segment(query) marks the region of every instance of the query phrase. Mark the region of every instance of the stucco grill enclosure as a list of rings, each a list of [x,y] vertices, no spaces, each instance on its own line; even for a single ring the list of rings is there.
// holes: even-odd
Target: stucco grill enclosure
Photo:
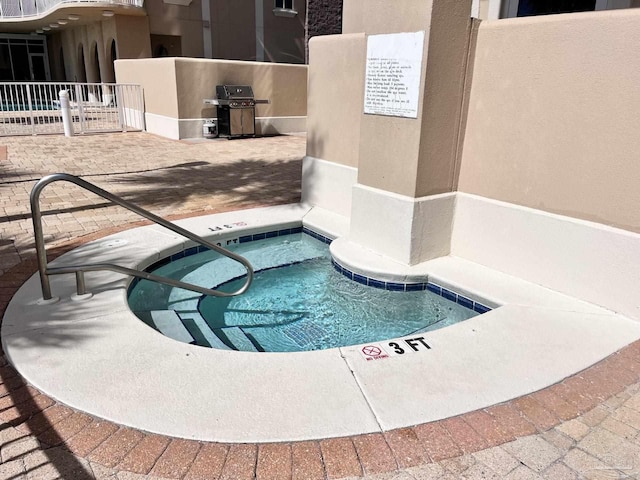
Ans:
[[[269,103],[269,100],[256,100],[254,97],[252,87],[247,85],[218,85],[216,88],[216,99],[204,99],[205,104],[209,104],[217,106],[217,110],[218,132],[220,136],[225,136],[229,138],[233,138],[249,136],[255,136],[255,105],[259,103]]]

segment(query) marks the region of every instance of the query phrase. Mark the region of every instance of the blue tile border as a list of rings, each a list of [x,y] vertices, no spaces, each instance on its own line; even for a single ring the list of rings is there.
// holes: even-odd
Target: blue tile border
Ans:
[[[443,297],[466,308],[481,314],[493,310],[489,307],[432,282],[416,282],[412,283],[392,282],[386,282],[355,273],[342,266],[332,258],[331,262],[336,271],[356,282],[370,287],[394,291],[419,291],[426,290]],[[304,233],[326,244],[330,244],[334,240],[306,227],[301,226],[291,228],[276,230],[249,235],[239,236],[239,244],[291,234]],[[150,271],[165,265],[170,262],[209,250],[206,246],[194,246],[164,258],[147,267],[144,271]],[[141,279],[135,276],[130,283],[128,289],[128,295]]]
[[[332,264],[336,271],[358,283],[375,288],[393,291],[403,291],[405,292],[426,290],[435,294],[443,297],[448,300],[458,304],[463,307],[481,314],[493,310],[485,305],[432,282],[417,282],[413,283],[387,282],[352,272],[332,259]]]
[[[239,236],[239,243],[245,243],[260,240],[267,238],[272,238],[280,236],[289,235],[303,232],[303,226],[285,229],[275,230],[266,232],[262,232],[250,235]]]
[[[302,226],[297,227],[275,230],[248,235],[241,236],[237,239],[239,244],[260,240],[293,234],[304,233],[309,235],[327,244],[331,243],[333,239],[324,236]],[[147,272],[157,269],[173,261],[181,259],[189,256],[208,251],[208,247],[201,245],[191,247],[163,258],[155,262],[144,269]],[[134,277],[130,283],[128,289],[128,296],[132,290],[142,278]]]
[[[321,241],[326,244],[329,244],[334,240],[332,239],[307,228],[308,227],[302,227],[302,232],[311,236],[316,239]]]
[[[456,293],[444,288],[442,288],[441,292],[441,296],[449,300],[457,303],[457,295]]]

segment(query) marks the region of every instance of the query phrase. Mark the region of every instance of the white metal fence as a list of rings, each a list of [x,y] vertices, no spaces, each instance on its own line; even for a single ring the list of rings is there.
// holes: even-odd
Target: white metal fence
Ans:
[[[0,136],[48,134],[64,133],[59,97],[59,91],[66,90],[69,96],[74,133],[83,133],[144,130],[144,105],[141,85],[128,84],[86,83],[27,83],[1,82],[0,87]]]
[[[0,17],[19,18],[45,14],[47,12],[63,4],[74,4],[74,6],[85,3],[90,4],[96,4],[103,7],[106,5],[136,7],[143,7],[143,0],[0,0]]]

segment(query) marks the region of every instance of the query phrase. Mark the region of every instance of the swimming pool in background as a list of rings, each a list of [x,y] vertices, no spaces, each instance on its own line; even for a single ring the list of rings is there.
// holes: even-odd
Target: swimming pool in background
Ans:
[[[411,285],[402,291],[381,289],[359,283],[344,275],[332,263],[328,245],[306,233],[286,233],[280,235],[231,246],[232,250],[248,259],[254,267],[255,277],[250,289],[240,296],[224,298],[208,296],[143,280],[136,282],[130,290],[129,305],[139,318],[152,327],[178,340],[206,347],[251,351],[283,352],[316,350],[385,340],[437,329],[471,318],[479,313],[424,289],[426,284]],[[156,274],[224,291],[236,291],[244,281],[244,270],[238,263],[207,250],[148,269]]]

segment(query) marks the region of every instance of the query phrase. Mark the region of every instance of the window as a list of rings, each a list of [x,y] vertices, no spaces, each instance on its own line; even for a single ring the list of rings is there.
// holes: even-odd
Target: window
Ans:
[[[275,0],[275,8],[280,9],[294,10],[293,9],[293,0]]]
[[[523,16],[540,15],[564,13],[574,12],[589,11],[595,10],[596,4],[596,0],[520,0],[518,5],[517,16]]]
[[[275,16],[286,17],[295,17],[298,12],[294,9],[293,0],[275,0],[275,6],[273,12]]]

